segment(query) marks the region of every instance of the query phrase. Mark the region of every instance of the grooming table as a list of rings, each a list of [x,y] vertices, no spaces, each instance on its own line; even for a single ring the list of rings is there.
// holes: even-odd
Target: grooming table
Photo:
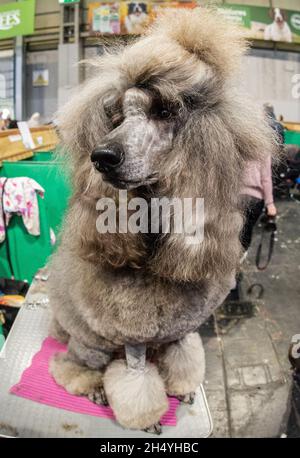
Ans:
[[[0,354],[0,437],[23,437],[28,438],[51,437],[124,438],[198,438],[208,437],[212,431],[212,423],[204,391],[201,385],[197,391],[195,402],[193,406],[181,404],[177,410],[177,426],[163,426],[163,433],[159,436],[138,431],[126,430],[112,420],[67,411],[41,404],[10,394],[9,389],[18,382],[25,368],[29,366],[32,358],[40,348],[43,340],[47,336],[48,326],[50,318],[49,305],[46,293],[46,282],[39,279],[34,281],[27,295],[26,300],[17,317],[6,342]]]

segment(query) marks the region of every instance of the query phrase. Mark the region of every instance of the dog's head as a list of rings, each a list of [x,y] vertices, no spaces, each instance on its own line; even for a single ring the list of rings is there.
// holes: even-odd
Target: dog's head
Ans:
[[[273,21],[279,25],[283,25],[286,20],[286,16],[285,11],[277,7],[270,10],[270,16],[272,17]]]
[[[245,43],[239,30],[225,22],[222,17],[204,9],[200,11],[181,11],[164,14],[149,31],[146,35],[133,44],[116,53],[108,54],[93,64],[98,66],[99,74],[90,81],[64,109],[60,118],[62,136],[65,143],[74,154],[79,153],[81,162],[91,159],[95,167],[102,175],[103,180],[118,188],[130,189],[152,184],[164,178],[161,168],[162,163],[174,148],[181,142],[182,156],[193,167],[193,160],[184,150],[182,142],[190,143],[195,139],[186,137],[185,127],[196,117],[217,109],[218,104],[222,101],[223,93],[222,89],[225,81],[233,70],[245,48]]]
[[[129,3],[128,6],[128,13],[129,15],[134,14],[138,16],[139,16],[143,13],[146,13],[147,9],[147,5],[144,3]]]
[[[243,169],[246,161],[259,159],[271,150],[270,130],[255,108],[236,92],[232,81],[241,62],[241,57],[246,48],[243,32],[217,12],[201,8],[201,9],[169,11],[160,16],[145,36],[115,53],[111,52],[92,63],[97,73],[63,109],[59,118],[60,130],[73,167],[73,180],[76,199],[82,201],[80,209],[95,226],[95,200],[100,197],[114,194],[118,188],[130,189],[136,195],[140,191],[167,197],[201,197],[205,199],[205,242],[196,248],[186,246],[184,237],[172,235],[165,238],[152,269],[176,279],[196,280],[201,275],[216,275],[232,270],[238,259],[240,248],[238,236],[242,221],[236,210]],[[129,234],[125,242],[120,236],[107,243],[90,229],[87,220],[82,220],[82,232],[91,231],[82,243],[89,243],[93,248],[101,243],[104,251],[113,246],[116,251],[124,253],[122,263],[126,263]]]
[[[148,53],[149,63],[145,73],[137,73],[132,84],[121,93],[116,92],[111,94],[103,100],[104,111],[110,124],[108,132],[104,135],[91,154],[91,159],[98,171],[102,173],[103,180],[118,188],[124,188],[131,189],[153,184],[164,177],[160,167],[181,138],[188,120],[196,112],[212,109],[219,102],[220,92],[220,83],[210,67],[193,56],[190,56],[177,45],[172,45],[173,59],[180,59],[180,53],[183,54],[181,65],[173,64],[164,69],[163,57],[157,62],[157,49],[153,48],[151,53],[147,45],[159,45],[151,38],[125,51],[127,62],[131,62],[136,51],[142,52],[141,45],[145,46],[144,51]],[[171,53],[167,46],[160,45],[160,49],[164,56]],[[125,72],[132,71],[130,63],[123,62],[122,68]],[[187,158],[193,168],[192,158]]]

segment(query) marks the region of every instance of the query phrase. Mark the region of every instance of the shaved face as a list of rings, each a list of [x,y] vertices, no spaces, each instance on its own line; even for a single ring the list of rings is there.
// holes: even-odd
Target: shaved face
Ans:
[[[105,157],[111,156],[114,163],[112,167],[97,167],[102,174],[103,180],[108,182],[117,188],[126,189],[132,189],[153,184],[159,180],[159,173],[163,163],[175,146],[184,126],[196,110],[203,112],[219,103],[218,80],[209,67],[202,63],[197,66],[197,74],[193,79],[193,84],[183,78],[181,74],[177,75],[174,69],[169,70],[171,75],[167,73],[163,76],[141,75],[136,81],[134,85],[121,92],[110,91],[102,101],[106,117],[107,132],[103,137],[100,144],[95,145],[97,151],[104,152]]]
[[[122,150],[125,159],[118,169],[109,174],[103,175],[104,180],[110,182],[117,187],[130,189],[138,186],[150,184],[156,182],[160,159],[172,149],[176,120],[178,114],[175,106],[160,99],[148,90],[137,88],[129,88],[121,99],[116,101],[108,100],[106,110],[110,123],[110,131],[103,140],[101,147],[117,147]]]

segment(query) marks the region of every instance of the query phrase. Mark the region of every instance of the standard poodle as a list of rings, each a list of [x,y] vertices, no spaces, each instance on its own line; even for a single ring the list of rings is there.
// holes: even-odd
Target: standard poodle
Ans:
[[[192,10],[165,11],[145,33],[128,46],[107,51],[105,55],[90,62],[95,68],[95,76],[85,83],[59,113],[59,127],[65,150],[65,159],[70,164],[73,191],[58,250],[52,260],[49,294],[53,313],[51,335],[68,344],[68,353],[55,355],[49,368],[56,382],[73,394],[87,396],[96,403],[109,403],[119,423],[124,427],[159,432],[159,420],[168,408],[167,394],[175,396],[186,402],[192,402],[195,390],[203,380],[205,368],[204,352],[198,328],[222,302],[232,287],[241,252],[239,236],[243,221],[239,200],[243,170],[249,160],[264,160],[276,143],[262,113],[237,90],[241,59],[247,47],[242,31],[214,10],[198,8]],[[151,200],[163,197],[184,199],[198,197],[204,199],[204,239],[191,245],[186,234],[173,231],[153,233],[131,231],[99,232],[96,223],[99,216],[99,199],[112,199],[118,208],[120,189],[128,191],[128,198],[142,198],[150,204]]]

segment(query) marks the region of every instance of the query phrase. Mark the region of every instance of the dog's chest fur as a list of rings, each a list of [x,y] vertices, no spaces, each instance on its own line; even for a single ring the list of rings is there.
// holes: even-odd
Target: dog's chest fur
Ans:
[[[69,292],[72,303],[68,307],[75,318],[73,326],[80,328],[83,324],[89,328],[94,339],[95,335],[104,338],[117,345],[122,345],[127,342],[134,344],[141,342],[161,342],[173,341],[198,328],[210,315],[220,301],[220,296],[225,296],[229,285],[225,281],[223,285],[212,282],[203,282],[198,285],[181,285],[160,280],[144,274],[140,271],[135,272],[129,268],[115,272],[107,270],[100,271],[85,263],[81,263],[80,269],[71,269],[68,274],[72,276],[72,288]],[[55,312],[60,315],[60,308]],[[86,340],[90,337],[85,332]]]

